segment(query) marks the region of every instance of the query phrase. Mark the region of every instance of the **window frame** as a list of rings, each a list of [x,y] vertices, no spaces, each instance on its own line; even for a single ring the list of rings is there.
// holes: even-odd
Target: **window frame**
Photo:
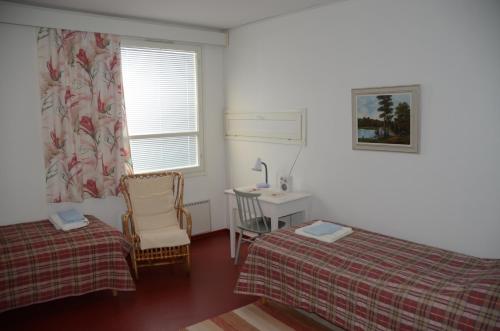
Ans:
[[[203,93],[202,56],[202,47],[196,45],[182,44],[170,42],[152,41],[142,39],[122,38],[120,47],[135,48],[158,48],[185,51],[196,53],[196,75],[197,101],[197,131],[191,131],[171,133],[152,134],[142,135],[128,135],[129,140],[138,139],[166,137],[187,136],[197,136],[198,144],[198,166],[191,167],[169,168],[144,171],[138,171],[134,170],[134,174],[139,174],[151,172],[174,171],[179,171],[188,177],[205,175],[205,151],[204,138]],[[125,103],[125,113],[127,108]],[[125,95],[125,89],[123,89]]]

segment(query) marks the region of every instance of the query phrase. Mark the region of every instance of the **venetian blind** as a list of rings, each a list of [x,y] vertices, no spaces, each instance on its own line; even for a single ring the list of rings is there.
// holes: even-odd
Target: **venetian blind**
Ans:
[[[126,110],[132,157],[135,172],[141,172],[195,167],[199,167],[199,132],[198,115],[199,110],[198,99],[198,51],[194,50],[165,47],[147,47],[124,44],[121,49],[122,61],[122,72]]]

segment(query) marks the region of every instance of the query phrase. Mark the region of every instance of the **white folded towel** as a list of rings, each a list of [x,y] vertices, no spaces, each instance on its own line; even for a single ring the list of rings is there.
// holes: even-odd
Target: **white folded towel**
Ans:
[[[303,229],[310,227],[316,226],[323,223],[322,221],[317,221],[305,227],[297,228],[295,231],[296,234],[307,237],[316,239],[324,242],[331,243],[332,243],[352,233],[353,232],[352,228],[348,227],[343,227],[339,230],[335,232],[330,234],[320,235],[319,236],[307,233]]]
[[[82,221],[69,223],[65,225],[63,221],[56,212],[48,217],[50,221],[56,229],[60,230],[67,231],[84,227],[88,225],[89,223],[88,219],[85,216]]]

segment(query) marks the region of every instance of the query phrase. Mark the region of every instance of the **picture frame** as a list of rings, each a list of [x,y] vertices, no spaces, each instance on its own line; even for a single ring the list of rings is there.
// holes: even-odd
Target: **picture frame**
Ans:
[[[405,85],[403,86],[375,87],[371,88],[357,88],[351,90],[352,100],[352,148],[356,150],[365,150],[418,153],[419,149],[420,129],[420,85]]]

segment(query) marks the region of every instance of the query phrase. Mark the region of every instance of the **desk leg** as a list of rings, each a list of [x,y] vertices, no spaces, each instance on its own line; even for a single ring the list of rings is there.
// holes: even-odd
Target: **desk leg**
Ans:
[[[304,212],[304,218],[303,222],[306,222],[311,220],[312,214],[312,199],[309,197],[307,200],[307,204],[305,209]]]
[[[230,254],[231,258],[235,258],[235,243],[236,245],[235,237],[234,216],[234,203],[233,205],[234,200],[233,198],[228,196],[228,215],[230,234]]]
[[[231,228],[230,231],[230,250],[231,258],[234,258],[235,256],[235,246],[236,242],[235,237],[235,233],[234,228]]]
[[[271,217],[271,231],[274,231],[278,229],[278,215],[276,214],[272,214]]]

